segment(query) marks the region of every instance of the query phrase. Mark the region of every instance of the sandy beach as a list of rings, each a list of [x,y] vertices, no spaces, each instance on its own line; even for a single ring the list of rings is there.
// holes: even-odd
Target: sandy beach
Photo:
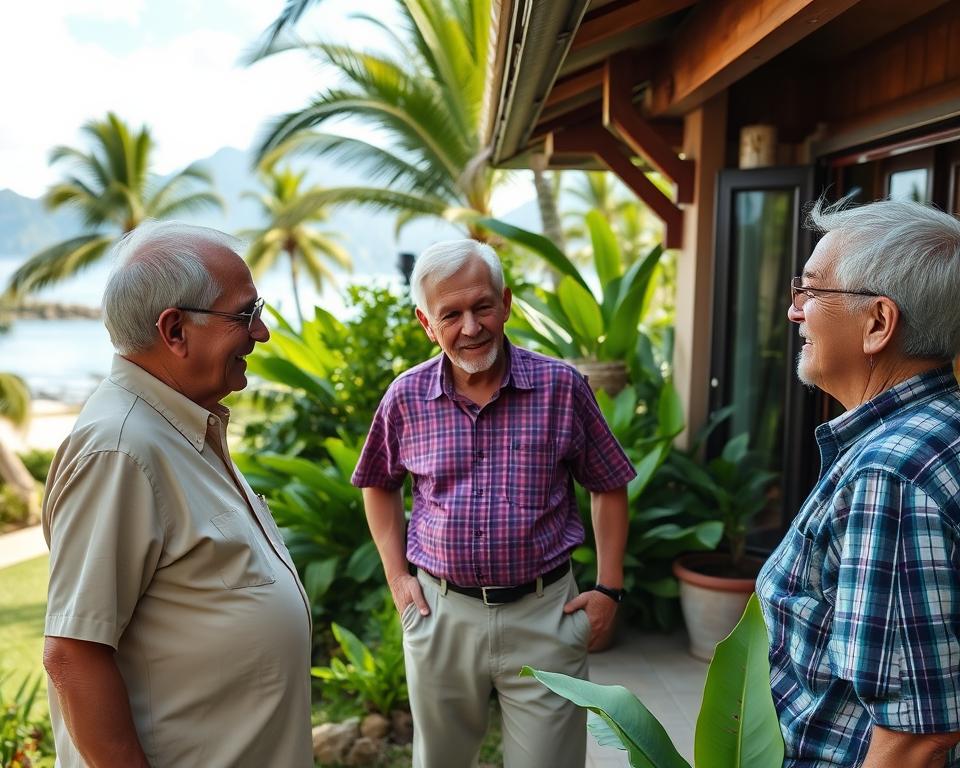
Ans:
[[[15,428],[8,422],[0,419],[0,437],[18,452],[34,449],[56,450],[72,428],[81,408],[79,404],[68,404],[46,399],[34,399],[31,404],[31,415],[28,424],[22,429]]]

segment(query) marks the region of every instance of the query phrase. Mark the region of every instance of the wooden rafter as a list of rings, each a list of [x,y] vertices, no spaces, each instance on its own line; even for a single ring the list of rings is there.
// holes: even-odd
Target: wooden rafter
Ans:
[[[665,224],[665,248],[682,248],[683,232],[683,222],[682,211],[663,194],[631,161],[616,138],[599,123],[574,126],[549,134],[546,143],[546,152],[548,156],[555,154],[593,155],[635,192]]]
[[[571,46],[571,52],[576,52],[603,42],[623,32],[640,26],[695,4],[696,0],[635,0],[631,2],[615,3],[587,15],[577,32]]]
[[[621,57],[611,57],[605,62],[603,84],[603,124],[605,128],[616,132],[625,144],[673,182],[676,186],[676,198],[678,203],[688,203],[693,201],[694,165],[692,161],[680,159],[671,147],[661,138],[659,134],[640,114],[633,104],[632,93],[634,74],[628,60]]]
[[[673,38],[668,52],[653,79],[650,113],[656,115],[681,115],[715,95],[856,4],[860,0],[772,0],[765,2],[754,0],[712,0],[699,3]]]
[[[577,72],[556,82],[550,92],[543,107],[547,109],[596,88],[601,88],[603,81],[603,65],[599,65]]]

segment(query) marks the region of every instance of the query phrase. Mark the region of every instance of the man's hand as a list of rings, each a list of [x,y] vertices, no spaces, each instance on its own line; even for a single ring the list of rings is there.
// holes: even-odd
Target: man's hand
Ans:
[[[617,610],[617,603],[609,597],[599,592],[591,590],[582,593],[564,605],[564,613],[569,614],[577,610],[585,610],[590,622],[591,632],[588,647],[588,652],[600,647],[604,647],[615,629],[615,618]]]
[[[423,595],[421,586],[417,578],[409,574],[400,574],[389,581],[389,587],[398,613],[402,614],[405,608],[412,603],[416,604],[421,615],[426,616],[430,611]]]
[[[960,740],[960,733],[926,734],[916,734],[894,731],[875,725],[872,730],[871,742],[862,768],[887,768],[895,765],[899,768],[938,768],[944,765],[949,752]]]

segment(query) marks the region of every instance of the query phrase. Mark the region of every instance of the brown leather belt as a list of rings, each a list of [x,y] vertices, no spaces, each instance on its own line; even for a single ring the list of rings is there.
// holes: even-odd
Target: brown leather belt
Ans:
[[[531,593],[540,593],[544,587],[553,583],[564,577],[570,569],[569,559],[530,582],[518,585],[506,587],[468,587],[460,586],[436,576],[422,568],[418,569],[423,573],[447,589],[467,596],[482,600],[485,605],[494,606],[514,602]]]

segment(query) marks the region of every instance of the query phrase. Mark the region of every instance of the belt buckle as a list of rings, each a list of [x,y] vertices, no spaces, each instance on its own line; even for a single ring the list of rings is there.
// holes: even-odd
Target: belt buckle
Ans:
[[[505,604],[502,602],[492,602],[488,600],[487,593],[488,590],[501,590],[501,587],[481,587],[482,598],[484,605],[490,607],[494,607]]]

